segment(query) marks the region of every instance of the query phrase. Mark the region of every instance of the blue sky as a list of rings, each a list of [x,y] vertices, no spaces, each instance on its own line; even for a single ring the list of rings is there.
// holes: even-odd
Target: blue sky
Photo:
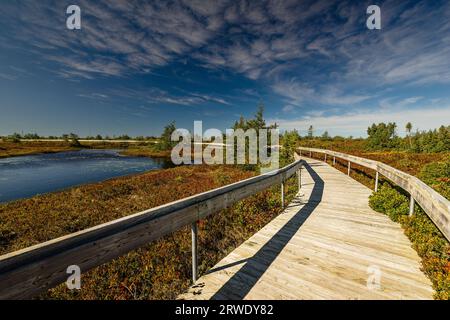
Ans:
[[[164,125],[175,119],[178,127],[192,128],[194,120],[203,120],[205,128],[227,129],[241,115],[252,116],[260,100],[265,104],[268,121],[279,123],[282,129],[297,129],[304,135],[309,125],[313,125],[319,135],[326,129],[332,135],[365,136],[367,127],[373,122],[394,121],[399,125],[398,133],[403,135],[405,122],[411,121],[416,129],[427,129],[450,124],[450,2],[445,1],[190,1],[1,1],[0,6],[0,135],[23,131],[51,135],[74,132],[84,135],[104,134],[159,135]],[[71,4],[78,4],[82,11],[82,30],[66,29],[66,7]],[[381,6],[382,30],[366,29],[366,9],[371,3]]]

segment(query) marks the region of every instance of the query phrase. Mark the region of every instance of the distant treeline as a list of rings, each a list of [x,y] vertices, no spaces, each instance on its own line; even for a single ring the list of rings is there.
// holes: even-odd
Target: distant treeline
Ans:
[[[380,123],[378,124],[374,124],[366,130],[368,134],[367,143],[367,147],[374,150],[385,149],[395,149],[408,150],[419,153],[428,153],[450,151],[450,126],[442,126],[437,129],[425,131],[416,130],[415,132],[411,131],[413,127],[411,123],[408,123],[405,128],[407,135],[403,138],[399,137],[396,132],[396,123]]]
[[[22,139],[32,139],[36,140],[43,139],[52,139],[57,140],[55,139],[70,140],[80,140],[78,139],[87,140],[136,140],[140,141],[153,140],[158,139],[158,137],[152,136],[140,136],[132,137],[126,134],[117,136],[115,135],[111,136],[107,135],[103,136],[99,134],[95,136],[89,136],[81,137],[75,133],[65,134],[58,136],[52,136],[54,135],[46,136],[40,135],[36,133],[28,133],[24,134],[15,133],[5,136],[0,136],[1,139],[16,142],[20,141]]]
[[[321,136],[314,135],[314,130],[313,126],[309,126],[306,136],[301,136],[297,130],[287,131],[283,133],[280,137],[285,144],[290,146],[287,150],[292,151],[295,146],[297,141],[310,141],[309,145],[314,141],[346,141],[353,140],[364,141],[366,150],[405,150],[420,153],[430,153],[450,151],[450,125],[427,131],[413,131],[413,126],[410,122],[405,126],[406,136],[402,137],[398,136],[396,123],[392,122],[390,123],[384,123],[372,124],[367,130],[368,137],[364,139],[360,138],[355,139],[352,137],[330,136],[326,130]],[[58,136],[41,136],[36,133],[21,134],[17,133],[0,138],[5,141],[18,142],[22,139],[60,139],[77,143],[79,139],[92,140],[129,140],[146,141],[159,139],[160,141],[158,148],[162,150],[167,150],[172,148],[174,143],[171,139],[171,134],[176,129],[175,122],[171,122],[164,129],[161,137],[149,136],[140,136],[132,137],[126,134],[117,136],[102,136],[102,135],[79,137],[76,133],[65,134]],[[242,117],[233,126],[234,129],[241,128],[245,129],[252,128],[258,129],[263,128],[276,128],[277,124],[267,127],[263,117],[263,106],[259,106],[258,111],[253,119],[246,120]]]
[[[406,136],[402,137],[398,136],[397,131],[397,124],[393,122],[389,123],[384,123],[372,124],[367,130],[368,137],[355,139],[351,136],[347,138],[340,136],[331,137],[326,130],[321,136],[315,136],[313,126],[309,127],[308,132],[306,136],[300,136],[296,130],[288,132],[290,135],[294,135],[298,140],[309,141],[308,146],[314,146],[314,141],[326,141],[330,142],[337,141],[351,141],[349,140],[364,142],[365,149],[374,151],[383,150],[402,150],[420,153],[433,153],[450,151],[450,126],[442,126],[434,130],[422,131],[417,130],[413,132],[413,126],[410,122],[405,126]]]

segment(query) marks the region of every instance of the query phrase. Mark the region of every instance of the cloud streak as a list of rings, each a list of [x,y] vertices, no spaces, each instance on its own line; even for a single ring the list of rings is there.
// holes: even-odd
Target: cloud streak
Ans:
[[[367,3],[356,1],[273,0],[251,1],[218,0],[214,1],[191,0],[159,1],[118,0],[77,1],[82,10],[82,28],[79,32],[65,29],[65,9],[70,3],[65,0],[36,2],[20,0],[13,2],[5,2],[0,5],[0,30],[0,49],[12,57],[17,52],[28,57],[35,68],[49,72],[58,80],[81,83],[76,94],[79,98],[120,103],[127,99],[144,105],[201,106],[225,106],[235,114],[244,109],[235,102],[248,103],[264,98],[270,101],[269,112],[273,118],[287,116],[301,118],[283,123],[315,119],[324,125],[334,118],[339,124],[347,118],[356,121],[365,121],[359,110],[366,110],[366,115],[375,117],[380,110],[392,113],[421,104],[423,109],[436,111],[436,105],[424,103],[445,96],[438,88],[450,85],[450,1],[381,1],[382,30],[372,31],[365,27]],[[14,83],[27,75],[5,67],[0,69],[0,80]],[[365,125],[356,125],[359,129],[365,131]],[[163,74],[157,81],[155,74]],[[190,79],[191,74],[196,74],[195,80]],[[210,83],[213,76],[217,83]],[[140,81],[139,86],[131,86]]]
[[[324,115],[310,116],[299,119],[292,120],[282,119],[272,119],[269,121],[279,123],[281,130],[291,130],[296,129],[305,135],[309,126],[313,125],[318,135],[327,130],[331,135],[366,136],[366,130],[372,123],[387,122],[396,122],[398,126],[398,132],[401,136],[405,134],[405,126],[408,121],[418,126],[414,129],[425,130],[433,129],[445,124],[443,119],[450,119],[450,105],[444,107],[424,106],[423,108],[411,110],[407,109],[385,110],[383,112],[373,111],[350,112],[345,114],[325,116]]]
[[[147,2],[118,0],[112,2],[103,0],[95,2],[80,0],[83,16],[81,33],[63,30],[65,1],[50,1],[45,5],[22,1],[18,7],[11,4],[4,5],[0,14],[6,23],[14,26],[11,37],[24,43],[30,43],[34,51],[51,60],[57,62],[67,70],[59,73],[88,79],[99,75],[108,76],[118,76],[160,67],[188,56],[207,68],[230,69],[254,80],[279,75],[280,64],[295,62],[300,65],[315,59],[334,60],[342,66],[338,79],[354,82],[362,79],[390,83],[407,82],[416,84],[433,82],[448,83],[450,79],[450,68],[448,62],[450,47],[449,3],[439,3],[433,7],[425,3],[385,1],[382,6],[383,20],[383,30],[377,34],[369,33],[364,27],[365,16],[364,5],[350,1],[238,1],[212,1],[207,3],[195,1]],[[430,32],[447,35],[443,37],[430,37]],[[419,48],[422,54],[415,54]]]

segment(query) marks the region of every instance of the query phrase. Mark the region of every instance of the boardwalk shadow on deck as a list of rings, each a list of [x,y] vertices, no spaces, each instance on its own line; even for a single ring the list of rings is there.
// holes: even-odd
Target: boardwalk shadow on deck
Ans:
[[[305,163],[304,167],[308,172],[314,181],[314,186],[310,198],[315,200],[309,202],[298,211],[252,258],[237,262],[246,264],[228,280],[211,298],[213,300],[230,299],[239,300],[244,299],[257,282],[277,257],[299,229],[319,204],[323,194],[324,186],[324,182],[314,170],[309,164]],[[227,266],[215,270],[211,270],[210,273],[226,268]]]

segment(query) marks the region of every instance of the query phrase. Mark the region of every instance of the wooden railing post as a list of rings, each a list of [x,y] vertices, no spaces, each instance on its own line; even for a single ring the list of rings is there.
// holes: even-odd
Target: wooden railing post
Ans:
[[[333,156],[333,166],[337,165],[336,164],[336,158],[337,157]]]
[[[327,154],[325,152],[325,155],[324,160],[326,164],[327,161]]]
[[[414,209],[415,201],[412,195],[410,195],[410,199],[409,214],[411,217],[414,213]]]
[[[310,150],[309,155],[309,157],[312,158],[312,152]]]
[[[348,176],[350,176],[351,167],[351,163],[349,160],[348,162]]]
[[[285,188],[284,183],[284,179],[281,184],[281,206],[283,210],[285,206],[285,201],[284,190]]]
[[[379,175],[378,171],[376,172],[375,181],[375,192],[379,191],[378,190],[379,176]]]
[[[197,222],[193,222],[191,226],[192,247],[192,280],[194,284],[197,280],[198,274],[198,247],[197,243],[198,235],[198,231]]]

